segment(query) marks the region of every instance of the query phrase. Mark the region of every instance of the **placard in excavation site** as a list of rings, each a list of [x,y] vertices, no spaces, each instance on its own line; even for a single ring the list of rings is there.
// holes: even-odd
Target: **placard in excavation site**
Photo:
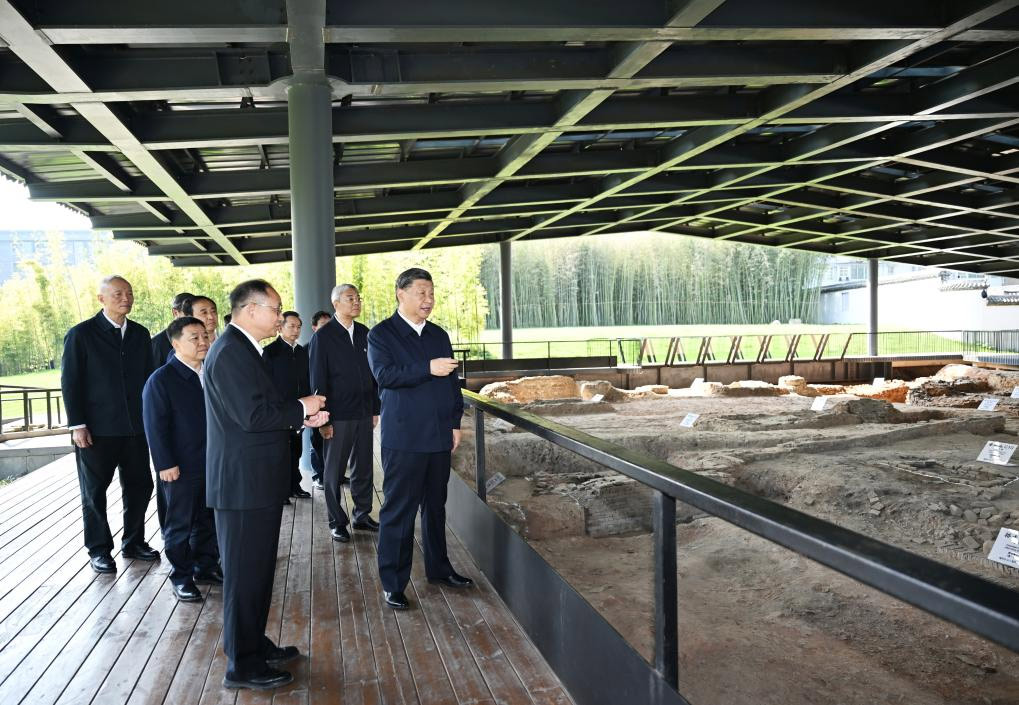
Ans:
[[[700,414],[692,413],[687,413],[683,419],[680,424],[681,427],[692,428],[698,419]]]
[[[816,411],[820,411],[824,410],[827,400],[827,396],[820,396],[815,398],[810,408],[811,410]]]
[[[490,492],[504,482],[507,478],[501,473],[496,473],[486,480],[486,491]]]
[[[1013,454],[1019,446],[1013,444],[996,441],[988,441],[977,458],[978,461],[1001,465],[1009,465]]]
[[[998,404],[999,399],[989,398],[981,401],[978,407],[978,410],[985,411],[994,411]]]
[[[990,560],[1015,568],[1019,568],[1019,530],[1005,528],[1001,528],[993,546],[987,557]]]

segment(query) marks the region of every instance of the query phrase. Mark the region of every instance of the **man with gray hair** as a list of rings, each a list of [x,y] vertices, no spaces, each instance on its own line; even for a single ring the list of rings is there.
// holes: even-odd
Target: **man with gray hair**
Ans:
[[[333,540],[345,543],[349,541],[348,518],[342,506],[342,479],[349,457],[352,461],[350,487],[353,504],[353,529],[377,532],[378,524],[371,516],[373,489],[373,430],[379,419],[380,407],[378,388],[368,363],[367,352],[368,328],[354,320],[361,314],[361,300],[358,289],[351,284],[341,284],[333,289],[330,297],[336,314],[315,332],[309,346],[311,388],[327,398],[326,409],[329,413],[329,423],[319,429],[324,442],[325,452],[324,481],[329,523]]]
[[[149,451],[144,432],[142,408],[142,390],[154,366],[148,329],[126,318],[133,306],[133,289],[123,277],[113,275],[102,279],[97,297],[103,308],[95,316],[71,328],[65,336],[61,373],[61,387],[76,457],[84,522],[84,538],[92,569],[99,573],[111,573],[117,570],[112,557],[113,541],[106,513],[106,492],[118,467],[123,500],[122,557],[148,561],[157,560],[160,554],[146,544],[144,530],[145,513],[153,487],[149,464]]]
[[[431,582],[457,588],[471,587],[472,580],[455,572],[448,558],[445,536],[445,506],[452,454],[460,444],[463,401],[448,333],[428,320],[436,301],[431,275],[423,269],[413,268],[401,273],[396,282],[397,312],[371,329],[368,338],[368,359],[382,394],[381,452],[384,475],[384,502],[380,511],[378,553],[379,574],[387,604],[396,609],[410,608],[404,592],[411,573],[415,517],[420,507],[422,539],[426,577]]]

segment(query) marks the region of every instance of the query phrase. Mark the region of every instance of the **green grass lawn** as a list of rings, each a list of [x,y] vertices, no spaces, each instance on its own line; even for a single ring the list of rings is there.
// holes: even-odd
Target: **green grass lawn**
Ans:
[[[27,387],[35,387],[51,389],[60,389],[60,369],[9,376],[0,377],[0,385],[11,385]],[[4,420],[12,418],[20,418],[24,416],[24,404],[21,396],[5,390],[3,397],[2,410],[0,414]],[[46,419],[46,406],[44,395],[34,394],[31,402],[35,421],[45,423]],[[52,408],[55,418],[56,406],[53,402]]]
[[[822,357],[839,357],[845,349],[847,355],[867,355],[867,340],[864,325],[777,325],[686,325],[553,328],[527,328],[514,330],[514,358],[525,358],[621,355],[628,363],[636,360],[642,339],[649,338],[656,361],[664,361],[671,337],[682,337],[683,357],[688,360],[696,358],[702,336],[711,336],[711,360],[727,360],[734,336],[741,336],[739,359],[756,359],[765,335],[773,335],[766,359],[785,359],[794,336],[800,335],[796,358],[812,357],[823,335],[829,335]],[[879,353],[884,354],[956,353],[965,351],[964,343],[944,336],[920,332],[884,332],[879,334]],[[501,358],[501,333],[497,330],[484,330],[476,344],[471,346],[473,357],[479,357],[482,349],[489,358]]]

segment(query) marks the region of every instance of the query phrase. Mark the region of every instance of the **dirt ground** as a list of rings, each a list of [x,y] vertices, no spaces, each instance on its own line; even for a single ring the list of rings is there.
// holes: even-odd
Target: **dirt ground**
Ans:
[[[665,397],[616,403],[539,403],[530,409],[574,427],[1013,588],[1019,588],[1019,573],[984,559],[1000,526],[1019,526],[1019,469],[976,462],[986,440],[1015,441],[1019,420],[994,412],[930,409],[833,396],[824,411],[810,411],[811,398],[789,395],[763,398]],[[1019,704],[1019,657],[773,544],[685,506],[678,511],[681,654],[681,692],[696,705],[908,703],[912,705]],[[652,572],[650,538],[640,486],[501,422],[489,420],[486,435],[489,473],[502,472],[509,479],[489,494],[490,503],[648,659],[652,648]],[[458,460],[457,471],[468,477],[474,461],[466,455]],[[690,411],[701,415],[693,429],[678,426]]]

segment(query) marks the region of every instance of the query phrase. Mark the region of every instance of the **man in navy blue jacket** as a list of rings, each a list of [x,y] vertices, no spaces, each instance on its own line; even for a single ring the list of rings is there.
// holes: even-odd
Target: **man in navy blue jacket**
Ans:
[[[102,280],[98,296],[103,308],[95,316],[72,327],[65,336],[61,375],[61,387],[74,446],[81,492],[85,541],[92,569],[99,573],[114,573],[117,567],[112,558],[113,541],[106,513],[106,492],[118,467],[123,500],[123,519],[122,555],[126,558],[149,561],[157,560],[160,555],[145,542],[144,527],[146,509],[153,486],[149,466],[149,456],[142,420],[142,388],[154,368],[149,332],[146,328],[126,318],[133,306],[133,290],[128,281],[114,274]]]
[[[309,358],[307,348],[297,342],[303,325],[299,315],[296,311],[287,310],[282,313],[283,323],[280,328],[276,340],[264,347],[264,355],[269,373],[281,396],[285,399],[297,399],[311,394],[309,386]],[[311,494],[301,488],[302,479],[299,464],[303,448],[302,430],[298,430],[290,439],[290,496],[303,499],[310,498]]]
[[[175,354],[147,380],[142,396],[145,431],[157,476],[157,506],[164,542],[164,552],[173,567],[169,577],[175,596],[182,601],[199,601],[203,598],[195,584],[195,580],[217,584],[223,582],[216,539],[213,512],[206,505],[206,419],[203,386],[203,363],[210,346],[210,337],[203,322],[193,317],[186,316],[175,319],[166,330]]]
[[[441,327],[426,321],[434,306],[434,288],[429,272],[415,267],[400,274],[396,282],[397,312],[371,329],[368,338],[368,360],[381,392],[381,450],[384,473],[384,501],[379,517],[378,566],[386,602],[396,610],[410,607],[404,591],[411,572],[415,515],[420,506],[426,577],[430,581],[453,587],[469,587],[473,581],[456,573],[448,560],[445,537],[445,506],[451,454],[459,446],[463,401],[449,337]]]
[[[336,314],[316,332],[309,345],[312,387],[327,398],[326,406],[331,420],[318,430],[325,441],[325,463],[324,472],[326,499],[331,534],[334,541],[349,542],[348,517],[342,506],[342,479],[349,457],[352,461],[350,488],[353,505],[353,527],[358,530],[377,531],[379,525],[371,516],[373,489],[373,430],[378,421],[380,404],[378,389],[367,360],[367,327],[355,321],[361,312],[361,299],[357,288],[350,284],[340,284],[332,290],[331,298]]]

